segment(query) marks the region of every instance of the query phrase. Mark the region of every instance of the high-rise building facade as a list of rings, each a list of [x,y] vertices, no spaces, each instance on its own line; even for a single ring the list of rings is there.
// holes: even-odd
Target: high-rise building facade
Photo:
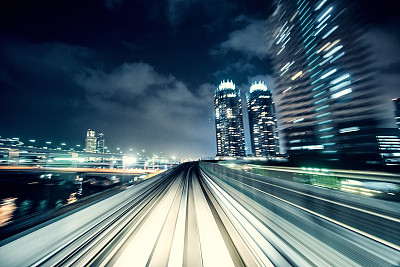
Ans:
[[[97,141],[97,146],[96,148],[98,153],[104,153],[105,151],[105,142],[104,135],[103,133],[99,133],[96,137]]]
[[[395,108],[394,112],[395,117],[396,127],[400,129],[400,98],[395,98],[394,100],[393,98],[394,108]]]
[[[237,88],[233,82],[234,81],[222,81],[220,85],[216,89],[214,102],[215,112],[216,135],[217,145],[217,156],[236,157],[241,157],[245,156],[245,146],[243,124],[242,114],[241,93],[239,88]]]
[[[96,136],[95,131],[88,129],[85,141],[85,144],[86,152],[97,152],[97,140]]]
[[[262,157],[274,156],[279,154],[279,139],[277,122],[274,102],[272,96],[271,92],[264,83],[260,81],[252,84],[247,95],[247,104],[249,120],[251,143],[253,156]]]
[[[271,44],[271,49],[276,81],[276,99],[282,133],[281,140],[291,155],[318,155],[328,160],[359,159],[367,158],[377,154],[378,149],[376,144],[375,131],[381,114],[376,109],[374,81],[367,46],[361,41],[362,30],[355,20],[350,7],[345,5],[346,1],[338,0],[276,0],[274,3],[276,10],[269,20]]]

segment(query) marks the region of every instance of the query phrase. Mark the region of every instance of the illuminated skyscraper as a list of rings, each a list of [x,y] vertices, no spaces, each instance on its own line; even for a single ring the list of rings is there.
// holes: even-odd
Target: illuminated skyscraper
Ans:
[[[286,148],[293,158],[303,158],[306,154],[329,160],[343,160],[348,159],[364,161],[374,158],[378,150],[375,136],[380,114],[376,108],[375,95],[371,65],[367,48],[360,39],[363,33],[356,21],[350,6],[345,6],[345,1],[335,0],[276,0],[274,3],[276,10],[269,20],[270,37],[272,46],[271,51],[275,72],[276,84],[277,108]]]
[[[85,143],[86,152],[97,152],[97,140],[96,136],[95,131],[88,129],[86,138]]]
[[[277,122],[275,108],[271,93],[263,82],[260,81],[252,84],[249,92],[247,95],[247,103],[249,119],[252,150],[254,156],[261,157],[273,156],[279,153],[279,142]]]
[[[395,119],[397,128],[399,128],[400,130],[400,98],[395,98],[397,99],[393,99],[393,101],[395,108]]]
[[[103,133],[99,133],[96,137],[97,142],[97,146],[96,148],[98,153],[104,153],[105,151],[105,142],[104,135]]]
[[[242,115],[241,93],[239,88],[237,88],[233,82],[234,81],[222,81],[220,85],[216,89],[214,102],[215,110],[216,135],[217,143],[217,156],[241,157],[245,155],[245,146],[243,126]]]

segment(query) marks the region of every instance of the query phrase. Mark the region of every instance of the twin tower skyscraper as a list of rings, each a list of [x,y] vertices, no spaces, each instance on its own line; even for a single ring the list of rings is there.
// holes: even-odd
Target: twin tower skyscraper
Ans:
[[[232,81],[222,81],[216,90],[214,102],[217,145],[217,156],[222,157],[242,157],[246,155],[245,146],[241,91]],[[247,108],[249,120],[250,136],[253,156],[262,157],[274,156],[279,153],[279,140],[277,122],[275,108],[271,93],[263,81],[252,83],[249,92],[246,97],[247,101]]]

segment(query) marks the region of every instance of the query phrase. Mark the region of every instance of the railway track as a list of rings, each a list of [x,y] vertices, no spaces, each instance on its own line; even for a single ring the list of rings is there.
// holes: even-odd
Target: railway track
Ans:
[[[251,189],[252,184],[240,183],[228,175],[218,177],[200,167],[196,162],[181,165],[158,176],[143,182],[66,217],[57,219],[23,233],[9,241],[5,240],[0,244],[0,266],[199,266],[357,266],[369,260],[372,266],[394,266],[398,260],[399,252],[368,240],[362,245],[357,243],[358,237],[362,241],[368,239],[354,234],[344,237],[337,234],[337,230],[344,230],[322,218],[313,217],[304,210],[274,196],[267,196],[265,189]],[[346,245],[348,249],[359,248],[353,256],[325,240],[337,238],[337,246]],[[317,236],[323,230],[318,219],[327,224],[325,231],[329,238]],[[307,231],[301,226],[307,223],[314,227],[314,232]],[[280,216],[284,213],[293,217]],[[377,250],[374,254],[371,245]]]

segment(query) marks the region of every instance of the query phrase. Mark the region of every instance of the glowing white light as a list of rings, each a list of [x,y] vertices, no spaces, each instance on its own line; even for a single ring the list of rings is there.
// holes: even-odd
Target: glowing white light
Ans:
[[[338,69],[334,69],[321,76],[321,79],[323,79],[336,72],[337,70]]]
[[[325,39],[326,38],[333,32],[338,28],[338,25],[335,26],[322,37],[322,39]]]
[[[267,85],[262,81],[258,81],[260,82],[255,82],[251,84],[250,89],[250,93],[251,93],[258,90],[263,91],[268,91]]]
[[[289,66],[290,62],[288,62],[281,68],[281,72],[282,71],[287,67]]]
[[[293,88],[291,87],[289,87],[282,92],[283,93],[285,93],[291,89]]]
[[[332,92],[342,88],[351,84],[351,81],[348,81],[344,82],[330,88],[331,93]]]
[[[323,56],[325,58],[329,57],[344,47],[342,46],[344,45],[340,45],[336,47],[331,51]]]
[[[327,25],[326,23],[325,25],[318,30],[314,35],[315,36],[319,34]]]
[[[318,20],[319,23],[332,9],[332,7],[330,7]]]
[[[297,119],[292,122],[295,123],[296,123],[304,121],[304,118],[299,118],[301,119]]]
[[[279,55],[285,48],[285,46],[281,47],[283,48],[276,54]]]
[[[282,41],[285,36],[285,34],[283,34],[276,44],[278,44]]]
[[[347,89],[346,89],[337,93],[333,94],[332,97],[333,98],[337,98],[343,96],[352,92],[352,90],[353,89],[349,88]]]
[[[319,150],[324,149],[324,146],[322,145],[307,145],[309,146],[305,146],[301,147],[304,149],[313,150]]]
[[[323,61],[318,65],[321,66],[328,62],[331,58],[332,57],[328,58]]]
[[[124,158],[124,162],[127,164],[132,164],[136,163],[136,158],[134,157],[129,156]]]
[[[315,11],[319,10],[327,1],[328,0],[324,0],[316,7]]]
[[[316,29],[320,28],[331,16],[332,15],[328,15],[319,25],[317,25]]]
[[[340,133],[344,133],[358,131],[360,130],[360,127],[356,126],[357,127],[352,127],[344,128],[339,130]]]
[[[351,76],[347,73],[348,74],[345,74],[335,79],[330,82],[332,84],[336,84],[350,77]]]
[[[345,53],[346,52],[343,52],[341,53],[331,60],[330,59],[330,63],[331,63],[342,57]]]
[[[219,84],[218,90],[221,90],[219,91],[226,89],[233,89],[233,90],[235,89],[235,85],[231,79],[231,81],[227,80],[228,81],[223,80],[220,85]]]

